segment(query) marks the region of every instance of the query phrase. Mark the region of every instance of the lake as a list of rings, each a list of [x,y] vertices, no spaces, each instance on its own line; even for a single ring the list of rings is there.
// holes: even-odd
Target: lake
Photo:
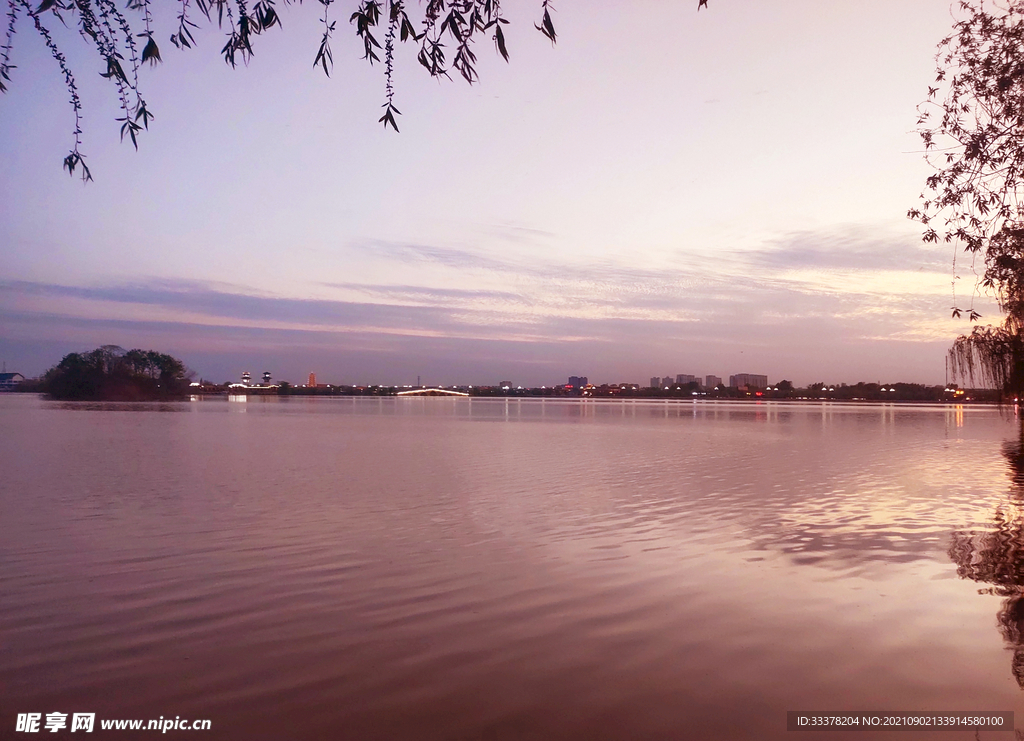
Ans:
[[[95,713],[99,736],[148,736],[100,730],[100,719],[209,718],[209,732],[168,731],[169,736],[223,739],[837,739],[835,733],[787,733],[786,710],[916,710],[1013,711],[1024,729],[1024,459],[1013,414],[988,407],[514,399],[257,397],[160,404],[57,403],[25,394],[0,397],[0,737],[33,738],[13,731],[18,713]],[[923,737],[872,732],[870,739]],[[939,738],[975,738],[966,730]]]

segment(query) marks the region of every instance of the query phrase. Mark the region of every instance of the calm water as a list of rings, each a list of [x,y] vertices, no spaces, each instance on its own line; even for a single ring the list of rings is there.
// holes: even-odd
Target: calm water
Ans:
[[[939,407],[420,399],[264,399],[149,405],[60,404],[22,395],[0,396],[0,737],[13,737],[17,712],[95,712],[98,718],[207,718],[213,730],[168,734],[209,739],[812,739],[785,732],[785,710],[1014,710],[1024,728],[1024,543],[1018,427],[994,410]],[[131,738],[133,734],[96,729],[99,737]],[[942,733],[940,739],[974,738],[974,733]]]

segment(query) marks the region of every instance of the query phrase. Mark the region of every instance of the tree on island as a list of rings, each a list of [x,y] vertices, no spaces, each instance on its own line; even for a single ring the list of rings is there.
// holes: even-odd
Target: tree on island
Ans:
[[[40,390],[56,400],[163,400],[178,399],[187,394],[192,374],[181,361],[169,355],[137,349],[126,351],[119,346],[106,345],[87,353],[72,353],[65,356],[59,363],[44,374]]]
[[[1024,168],[1024,0],[1009,0],[1001,4],[969,0],[959,3],[962,15],[950,35],[940,43],[936,59],[936,80],[920,110],[919,127],[927,159],[936,169],[927,179],[921,205],[907,214],[925,225],[924,242],[953,244],[953,317],[966,314],[972,322],[982,318],[973,301],[984,289],[993,293],[1004,316],[1002,323],[975,327],[971,333],[958,337],[949,353],[954,377],[994,386],[1010,397],[1024,397]],[[955,294],[960,246],[967,253],[973,273],[979,260],[984,268],[966,305],[961,305]]]

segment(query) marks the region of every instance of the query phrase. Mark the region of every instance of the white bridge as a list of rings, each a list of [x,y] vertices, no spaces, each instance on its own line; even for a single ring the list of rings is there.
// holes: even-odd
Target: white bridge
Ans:
[[[446,396],[467,397],[471,395],[469,393],[439,388],[425,388],[398,392],[396,396]]]

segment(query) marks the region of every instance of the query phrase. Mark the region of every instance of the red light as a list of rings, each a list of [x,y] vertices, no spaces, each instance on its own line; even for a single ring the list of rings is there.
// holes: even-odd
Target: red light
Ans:
[[[759,397],[762,396],[762,392],[756,392],[756,394],[755,395]]]

